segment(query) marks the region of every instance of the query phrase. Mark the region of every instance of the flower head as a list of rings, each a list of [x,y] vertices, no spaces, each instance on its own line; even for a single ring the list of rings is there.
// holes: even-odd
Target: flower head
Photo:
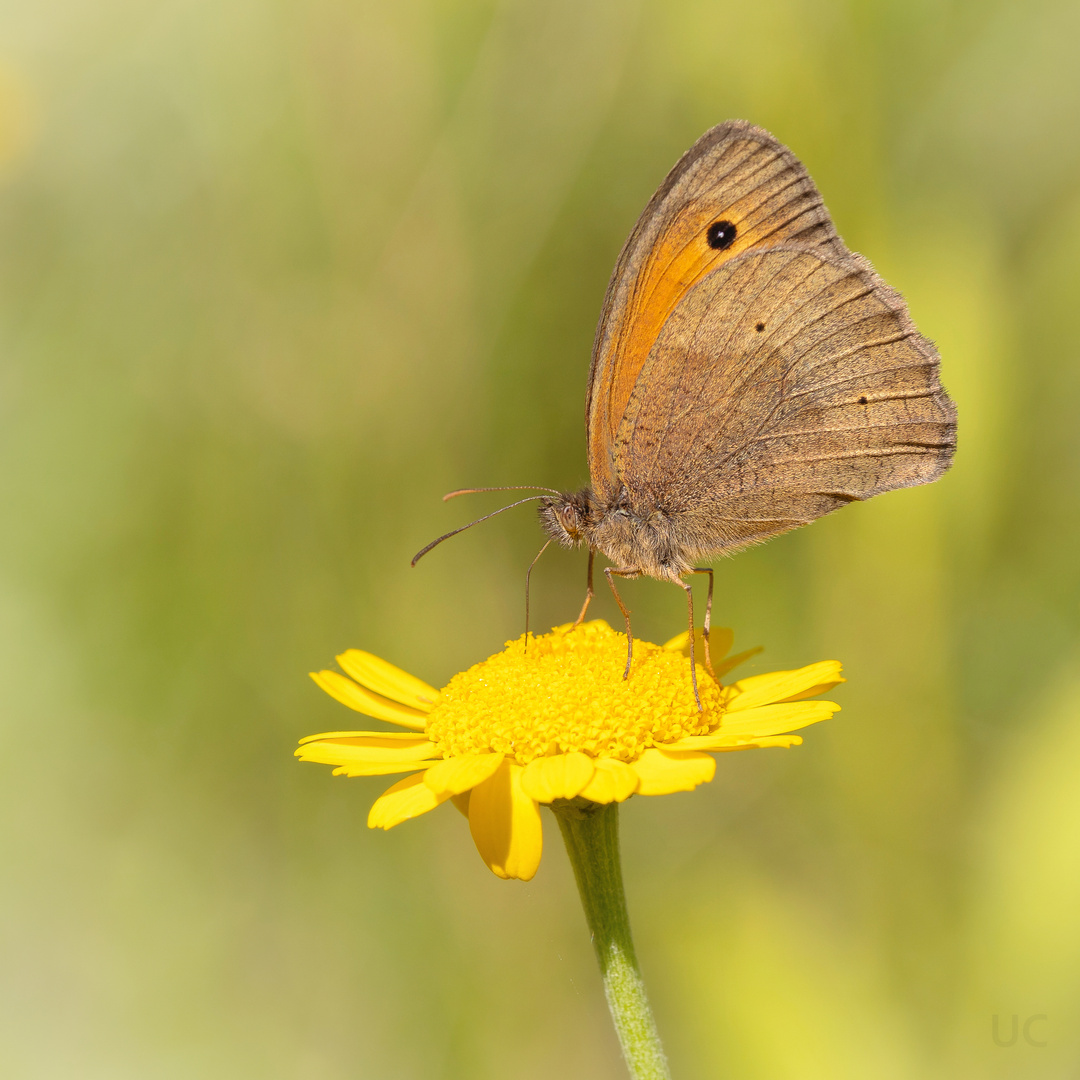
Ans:
[[[302,760],[335,765],[334,775],[356,776],[409,773],[375,801],[368,818],[369,827],[388,829],[450,800],[467,816],[478,851],[491,870],[500,877],[530,880],[539,865],[542,845],[539,805],[580,798],[601,804],[622,801],[634,794],[657,795],[689,790],[714,778],[714,753],[802,743],[792,731],[830,717],[840,706],[828,701],[807,700],[843,682],[838,661],[823,661],[800,669],[753,676],[723,687],[698,666],[696,671],[702,709],[697,709],[686,664],[689,636],[685,632],[663,646],[637,641],[630,678],[622,679],[627,639],[600,619],[577,627],[560,627],[543,636],[509,642],[503,651],[453,677],[440,692],[374,655],[353,648],[336,658],[345,675],[326,669],[311,676],[332,697],[359,712],[410,730],[404,732],[338,731],[305,737],[295,754]],[[731,646],[731,631],[719,630],[712,633],[712,656],[725,655]],[[713,664],[718,679],[758,649]]]

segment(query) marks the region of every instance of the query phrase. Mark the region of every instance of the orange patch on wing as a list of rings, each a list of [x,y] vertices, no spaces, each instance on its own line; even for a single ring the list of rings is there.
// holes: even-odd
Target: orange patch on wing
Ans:
[[[641,272],[628,309],[621,321],[623,328],[613,346],[608,387],[601,388],[604,416],[594,433],[598,443],[591,448],[590,467],[606,461],[640,372],[665,323],[688,291],[714,269],[751,247],[761,238],[752,226],[744,232],[745,220],[735,207],[720,212],[713,207],[692,206],[683,210],[653,248]],[[736,238],[729,248],[719,250],[710,247],[707,238],[708,227],[716,221],[730,221],[736,228]]]
[[[714,206],[691,206],[682,210],[651,251],[639,277],[629,308],[622,322],[624,330],[614,345],[611,369],[611,381],[607,391],[605,444],[613,444],[638,376],[665,323],[688,291],[714,269],[764,240],[771,240],[761,223],[749,223],[743,209],[737,204],[720,211]],[[722,250],[712,249],[707,240],[708,227],[716,221],[729,221],[737,228],[734,243]],[[753,202],[749,197],[739,202]],[[752,206],[744,208],[752,213]]]
[[[662,215],[660,230],[648,241],[632,233],[628,249],[639,262],[632,281],[625,281],[630,266],[619,263],[614,280],[624,301],[605,313],[600,328],[605,344],[601,353],[593,356],[587,410],[589,467],[594,489],[603,497],[618,487],[616,440],[640,374],[663,328],[689,290],[723,264],[744,253],[782,243],[818,226],[815,244],[837,238],[815,188],[802,165],[768,133],[736,121],[708,131],[672,170],[643,215]],[[709,227],[718,221],[734,224],[737,234],[729,247],[713,248],[708,243]]]

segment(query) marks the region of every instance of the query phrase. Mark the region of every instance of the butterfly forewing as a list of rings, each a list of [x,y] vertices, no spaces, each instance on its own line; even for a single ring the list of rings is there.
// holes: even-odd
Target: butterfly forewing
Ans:
[[[863,258],[797,244],[788,244],[731,258],[688,290],[667,319],[633,389],[615,439],[614,471],[631,504],[677,516],[689,549],[700,555],[744,546],[805,523],[852,500],[936,479],[948,466],[955,443],[955,411],[938,381],[938,357],[931,344],[918,334],[899,295],[885,285]]]
[[[635,385],[662,328],[690,290],[725,263],[748,251],[792,241],[841,253],[845,252],[816,188],[798,158],[768,133],[739,120],[718,126],[702,136],[673,169],[650,202],[623,249],[609,285],[595,343],[586,405],[590,470],[596,491],[603,500],[617,487],[614,471],[614,442]],[[710,241],[710,225],[726,226]]]

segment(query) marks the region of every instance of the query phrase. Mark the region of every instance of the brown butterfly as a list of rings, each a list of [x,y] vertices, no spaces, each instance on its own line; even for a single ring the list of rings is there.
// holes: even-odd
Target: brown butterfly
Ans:
[[[628,613],[613,578],[648,575],[681,586],[687,593],[694,692],[692,591],[686,575],[709,574],[706,643],[712,596],[712,570],[695,564],[799,527],[854,500],[935,480],[949,467],[955,447],[955,408],[938,381],[939,355],[913,325],[903,299],[877,276],[869,262],[845,248],[804,165],[768,132],[742,121],[729,121],[706,132],[673,168],[645,209],[619,256],[607,291],[593,350],[586,401],[590,487],[541,497],[540,518],[550,538],[563,545],[589,547],[588,592],[577,622],[582,621],[593,593],[593,560],[597,550],[612,563],[604,572],[627,623],[629,674],[633,646]]]

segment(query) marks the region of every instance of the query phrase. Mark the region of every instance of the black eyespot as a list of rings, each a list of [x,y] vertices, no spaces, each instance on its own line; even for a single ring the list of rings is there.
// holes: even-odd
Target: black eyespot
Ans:
[[[761,322],[758,322],[755,328],[758,333],[765,331],[765,323]]]
[[[717,250],[725,250],[734,242],[737,232],[736,225],[723,219],[710,225],[707,231],[707,241],[710,247]]]
[[[858,400],[859,405],[867,405],[868,401],[867,397],[861,396]]]

